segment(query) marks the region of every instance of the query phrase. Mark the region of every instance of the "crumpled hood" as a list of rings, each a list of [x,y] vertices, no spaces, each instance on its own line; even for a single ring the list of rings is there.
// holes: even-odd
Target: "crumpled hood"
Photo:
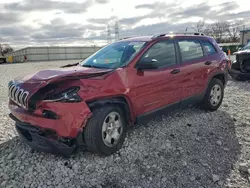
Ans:
[[[20,82],[28,82],[32,83],[37,82],[41,82],[57,79],[72,77],[72,78],[76,77],[83,77],[81,78],[88,77],[93,77],[101,75],[109,72],[113,70],[111,69],[103,69],[89,68],[78,66],[74,66],[76,67],[60,68],[54,69],[42,70],[37,72],[23,77],[19,77],[15,78],[15,81]]]
[[[240,50],[242,51],[238,51],[233,54],[237,55],[246,54],[250,54],[250,50]]]
[[[89,68],[78,66],[73,66],[75,67],[62,68],[54,69],[42,70],[32,74],[22,77],[18,77],[13,80],[14,81],[9,82],[9,97],[15,102],[21,106],[27,109],[29,100],[37,91],[51,83],[58,82],[71,79],[86,79],[101,76],[114,70],[112,69],[103,69]]]

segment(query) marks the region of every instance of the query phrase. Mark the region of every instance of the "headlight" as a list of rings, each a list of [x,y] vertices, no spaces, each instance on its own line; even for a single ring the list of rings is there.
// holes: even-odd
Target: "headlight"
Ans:
[[[80,90],[80,87],[72,87],[62,92],[55,94],[51,94],[47,95],[43,101],[48,102],[73,102],[71,103],[76,102],[80,102],[82,101],[81,97],[76,93]]]
[[[232,64],[237,63],[237,60],[234,60],[232,63]]]

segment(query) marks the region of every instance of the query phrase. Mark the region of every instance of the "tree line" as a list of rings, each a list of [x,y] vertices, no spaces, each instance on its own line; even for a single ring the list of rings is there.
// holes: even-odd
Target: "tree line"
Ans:
[[[238,21],[233,23],[231,23],[227,21],[217,21],[211,24],[207,24],[203,21],[200,21],[196,23],[196,25],[192,28],[196,31],[195,32],[203,33],[206,35],[208,35],[214,37],[217,42],[220,43],[235,42],[239,42],[240,40],[240,31],[244,29],[243,23],[242,21]]]

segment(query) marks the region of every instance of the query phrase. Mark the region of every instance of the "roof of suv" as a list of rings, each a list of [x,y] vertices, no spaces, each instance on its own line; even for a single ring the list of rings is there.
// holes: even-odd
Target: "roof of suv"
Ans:
[[[162,38],[168,38],[172,37],[177,38],[187,37],[194,38],[211,38],[211,37],[203,35],[198,35],[192,34],[194,35],[188,34],[165,34],[167,35],[163,34],[158,34],[160,35],[150,36],[146,36],[134,37],[130,37],[119,40],[122,41],[136,41],[147,42]]]

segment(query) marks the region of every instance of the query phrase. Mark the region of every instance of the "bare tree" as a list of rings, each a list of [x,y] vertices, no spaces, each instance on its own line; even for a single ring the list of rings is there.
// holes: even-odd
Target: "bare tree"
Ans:
[[[233,42],[238,42],[240,38],[240,31],[242,27],[243,23],[242,21],[240,21],[230,24],[230,26],[228,30],[228,34],[230,38],[230,41]]]
[[[196,25],[192,28],[196,31],[194,32],[204,33],[204,32],[206,28],[205,29],[205,24],[204,20],[200,20],[200,21],[196,23]]]
[[[3,49],[1,43],[0,46],[0,56],[3,56]]]
[[[6,47],[5,49],[4,47],[3,54],[7,54],[13,52],[13,48],[11,47]]]
[[[13,52],[13,48],[9,45],[7,44],[3,44],[1,45],[0,43],[0,56],[4,56],[4,55],[9,53],[12,52]]]
[[[222,42],[226,40],[227,40],[228,36],[228,32],[230,27],[230,24],[227,22],[223,21],[219,22],[221,21],[216,21],[216,22],[210,25],[205,29],[205,33],[214,37],[217,41],[218,42]]]

